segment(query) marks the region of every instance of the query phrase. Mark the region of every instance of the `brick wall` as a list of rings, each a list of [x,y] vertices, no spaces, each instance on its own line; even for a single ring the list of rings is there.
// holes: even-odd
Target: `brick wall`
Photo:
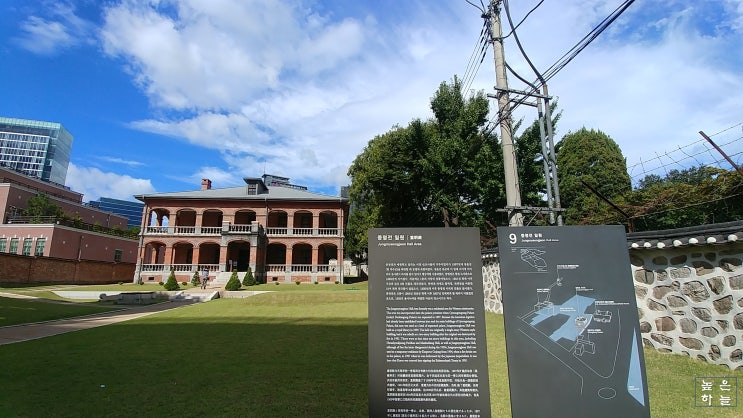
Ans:
[[[79,261],[45,257],[33,257],[0,253],[0,283],[43,283],[78,284],[100,284],[124,282],[129,282],[134,275],[135,263],[116,263],[85,260]]]

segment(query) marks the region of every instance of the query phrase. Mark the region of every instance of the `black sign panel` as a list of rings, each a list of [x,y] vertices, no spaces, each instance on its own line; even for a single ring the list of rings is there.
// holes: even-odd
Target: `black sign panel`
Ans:
[[[369,230],[369,417],[490,417],[490,409],[481,265],[478,228],[386,228]]]
[[[620,226],[575,226],[571,227],[536,227],[498,228],[498,238],[512,412],[514,417],[649,417],[648,394],[636,303],[624,228]]]

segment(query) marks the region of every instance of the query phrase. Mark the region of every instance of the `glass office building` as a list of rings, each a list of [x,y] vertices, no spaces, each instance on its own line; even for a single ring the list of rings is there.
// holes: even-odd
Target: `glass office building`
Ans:
[[[60,123],[0,117],[0,165],[40,179],[61,185],[65,185],[73,139],[73,136]]]
[[[104,197],[100,197],[97,201],[90,201],[89,205],[104,211],[111,212],[126,217],[128,220],[127,227],[141,227],[142,215],[144,204],[140,202],[127,201]]]

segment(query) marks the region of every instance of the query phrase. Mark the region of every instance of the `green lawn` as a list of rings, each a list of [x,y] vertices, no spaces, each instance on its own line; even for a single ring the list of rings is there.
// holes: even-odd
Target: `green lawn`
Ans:
[[[99,306],[94,304],[76,303],[61,303],[56,301],[42,300],[19,299],[0,297],[0,326],[6,326],[32,322],[38,322],[80,316],[106,312],[120,308],[109,306]]]
[[[118,324],[23,343],[0,346],[0,356],[3,360],[0,397],[0,416],[127,416],[364,417],[367,413],[367,291],[336,291],[331,284],[322,292],[313,289],[327,285],[267,285],[306,288],[302,291],[273,292],[245,299],[222,299],[186,307]],[[694,376],[736,376],[743,385],[743,374],[680,356],[666,355],[646,351],[652,417],[740,417],[742,409],[694,408]],[[502,315],[486,314],[490,371],[491,402],[494,417],[510,416],[507,373]]]

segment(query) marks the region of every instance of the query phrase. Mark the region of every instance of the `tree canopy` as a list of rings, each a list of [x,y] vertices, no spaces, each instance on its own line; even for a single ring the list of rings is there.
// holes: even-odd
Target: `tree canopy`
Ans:
[[[631,190],[631,179],[627,173],[626,162],[621,150],[614,140],[603,132],[591,129],[583,128],[575,132],[565,135],[557,146],[558,172],[561,206],[566,209],[564,216],[567,224],[595,223],[597,213],[605,211],[606,205],[595,191],[609,200],[623,195]]]
[[[668,229],[739,220],[743,218],[743,177],[737,171],[705,166],[700,166],[679,170],[671,170],[663,177],[656,175],[649,175],[638,182],[638,187],[625,198],[627,211],[631,213],[635,230],[647,230]]]
[[[50,199],[49,196],[43,193],[39,193],[39,194],[28,199],[27,203],[27,207],[23,212],[24,216],[30,216],[32,224],[33,223],[45,222],[45,218],[59,218],[65,215],[61,207]]]
[[[497,224],[506,223],[506,215],[497,211],[506,205],[502,151],[497,137],[488,126],[489,101],[482,91],[467,97],[462,96],[460,82],[455,76],[451,83],[442,82],[430,101],[434,117],[428,120],[415,119],[405,127],[395,126],[391,130],[372,139],[352,164],[348,173],[352,180],[349,192],[352,207],[346,234],[345,248],[348,255],[359,254],[366,249],[368,228],[379,227],[464,226],[480,227],[482,232],[489,230],[488,223]],[[533,164],[541,155],[538,126],[534,125],[521,137],[515,140],[517,157],[525,161],[518,169],[524,178],[522,194],[536,202],[544,188],[540,164]]]

